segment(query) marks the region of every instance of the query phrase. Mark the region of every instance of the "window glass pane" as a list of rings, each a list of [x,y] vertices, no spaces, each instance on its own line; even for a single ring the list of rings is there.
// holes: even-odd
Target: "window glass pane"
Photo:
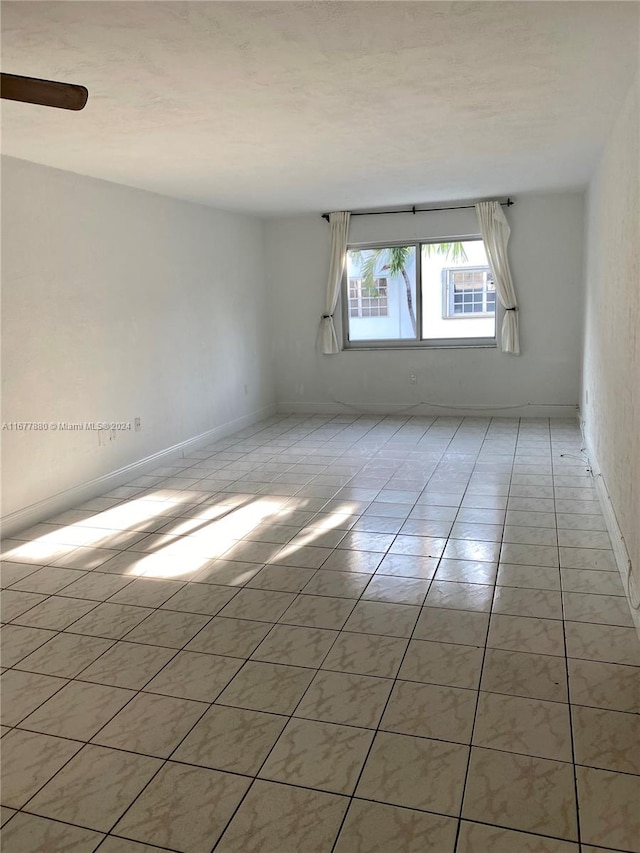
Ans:
[[[422,286],[422,337],[426,339],[485,338],[495,337],[495,291],[482,239],[423,244],[421,252]]]
[[[348,335],[351,341],[400,340],[416,339],[416,246],[406,246],[356,250],[351,248],[347,253],[347,275],[349,300]]]

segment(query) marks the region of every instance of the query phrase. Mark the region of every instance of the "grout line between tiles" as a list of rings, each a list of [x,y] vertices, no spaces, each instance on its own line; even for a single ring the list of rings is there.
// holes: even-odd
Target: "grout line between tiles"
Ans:
[[[563,640],[565,653],[565,672],[568,706],[568,719],[573,775],[577,840],[580,850],[582,849],[581,838],[581,829],[580,802],[578,794],[578,787],[575,754],[575,749],[571,695],[569,679],[568,648],[567,644],[566,627],[565,593],[561,569],[559,569],[560,581],[560,589],[562,612],[563,619],[562,624]],[[555,513],[557,531],[557,510]],[[555,484],[554,486],[554,506],[555,504]]]
[[[496,572],[489,618],[480,667],[477,692],[472,725],[469,737],[469,749],[461,792],[459,813],[453,850],[457,851],[459,843],[462,825],[464,804],[469,776],[473,746],[473,740],[476,724],[480,699],[480,692],[486,656],[489,633],[493,611],[493,607],[497,582],[497,572]],[[516,447],[520,428],[520,419],[518,419],[518,429],[516,437]],[[499,557],[502,552],[502,541],[501,539]],[[514,474],[512,466],[510,477]],[[504,536],[504,523],[502,529]],[[506,512],[505,514],[505,525],[506,523]]]

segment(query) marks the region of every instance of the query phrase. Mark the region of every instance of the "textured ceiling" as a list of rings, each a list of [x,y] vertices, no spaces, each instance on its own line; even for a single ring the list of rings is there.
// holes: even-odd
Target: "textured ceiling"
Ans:
[[[3,152],[13,156],[226,209],[272,214],[419,203],[585,186],[638,62],[638,3],[632,2],[217,2],[7,2],[2,5],[2,71],[81,83],[90,89],[88,106],[79,114],[3,101]]]

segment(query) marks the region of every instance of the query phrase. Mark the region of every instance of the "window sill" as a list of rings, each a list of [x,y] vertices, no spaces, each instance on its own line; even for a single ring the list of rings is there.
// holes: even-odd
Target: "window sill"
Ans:
[[[387,344],[374,343],[350,344],[342,347],[342,352],[375,351],[408,351],[442,349],[495,349],[498,345],[496,340],[488,341],[458,341],[452,342],[444,341],[428,342],[430,343],[423,342],[408,344],[402,344],[395,342]]]

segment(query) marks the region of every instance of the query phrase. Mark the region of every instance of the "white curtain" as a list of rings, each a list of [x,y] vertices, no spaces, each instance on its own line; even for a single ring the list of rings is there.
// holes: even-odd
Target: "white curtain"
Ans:
[[[519,339],[518,306],[507,255],[507,246],[510,234],[510,228],[500,204],[496,201],[475,204],[483,240],[494,278],[497,296],[505,310],[501,333],[502,351],[514,354],[520,354]]]
[[[329,274],[326,291],[325,310],[320,326],[320,341],[323,354],[334,354],[340,351],[333,318],[334,312],[337,306],[346,259],[346,253],[350,216],[350,212],[331,212],[329,219],[329,223],[331,235],[331,250]]]

